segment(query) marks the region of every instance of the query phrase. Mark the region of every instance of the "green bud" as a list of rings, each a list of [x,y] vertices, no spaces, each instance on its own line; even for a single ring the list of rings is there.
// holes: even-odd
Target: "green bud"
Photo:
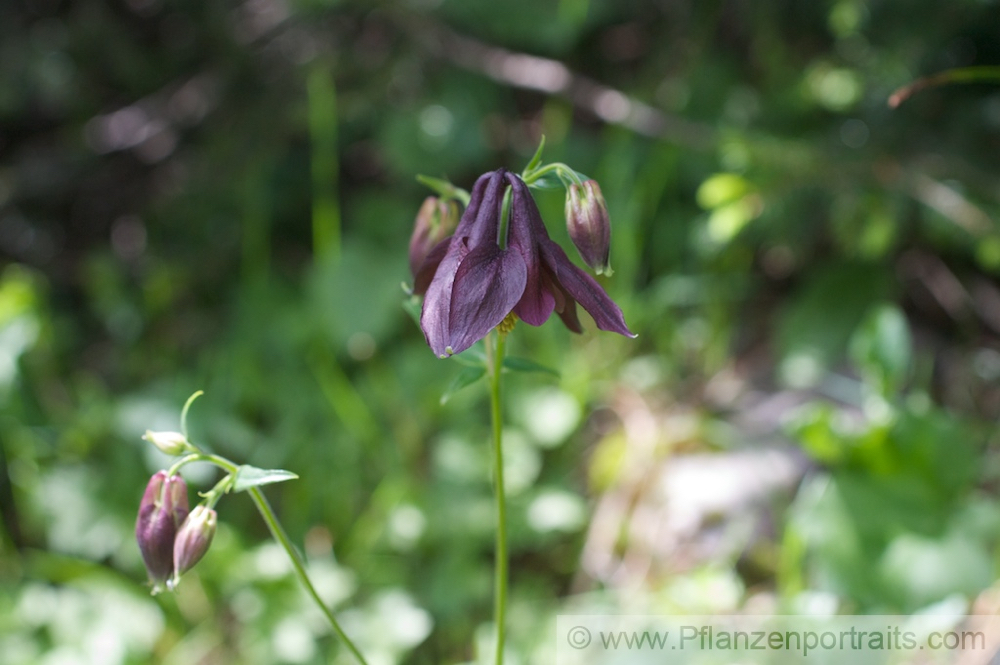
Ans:
[[[147,430],[145,434],[142,438],[153,444],[162,452],[171,456],[179,456],[189,452],[193,452],[194,448],[183,434],[176,432],[162,431],[164,432],[155,432]]]

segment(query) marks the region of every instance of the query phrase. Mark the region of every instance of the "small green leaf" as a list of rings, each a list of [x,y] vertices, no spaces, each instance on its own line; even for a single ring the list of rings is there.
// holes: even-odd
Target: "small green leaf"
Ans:
[[[536,372],[549,374],[557,378],[560,376],[559,372],[552,368],[540,364],[528,359],[508,356],[504,358],[503,365],[506,369],[517,372]]]
[[[486,373],[485,367],[474,367],[470,366],[464,368],[454,379],[441,397],[441,404],[445,404],[454,394],[476,382],[483,377]]]
[[[231,492],[235,493],[247,490],[253,487],[281,482],[298,478],[297,474],[286,470],[274,469],[268,470],[255,467],[248,465],[241,465],[238,470],[232,487]]]

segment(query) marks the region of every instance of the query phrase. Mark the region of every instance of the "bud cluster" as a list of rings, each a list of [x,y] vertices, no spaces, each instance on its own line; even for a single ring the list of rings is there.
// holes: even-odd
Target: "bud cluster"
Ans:
[[[186,482],[179,475],[168,475],[166,471],[159,471],[152,476],[141,500],[136,523],[136,539],[155,593],[162,590],[164,585],[171,589],[175,587],[180,576],[196,564],[206,552],[215,533],[217,520],[215,510],[202,504],[189,511]]]

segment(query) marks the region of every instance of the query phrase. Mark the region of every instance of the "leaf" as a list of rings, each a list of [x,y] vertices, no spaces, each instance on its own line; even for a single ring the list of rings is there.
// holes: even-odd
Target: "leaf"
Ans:
[[[503,365],[506,369],[517,372],[536,372],[548,374],[558,378],[560,375],[558,371],[552,368],[540,364],[528,359],[508,356],[504,358]]]
[[[453,380],[441,397],[441,404],[445,404],[452,396],[461,390],[471,385],[483,377],[486,373],[485,367],[476,367],[470,366],[464,368]]]
[[[241,465],[237,471],[234,483],[230,491],[235,493],[247,490],[253,487],[282,482],[298,478],[297,474],[286,470],[274,469],[262,469],[248,465]]]

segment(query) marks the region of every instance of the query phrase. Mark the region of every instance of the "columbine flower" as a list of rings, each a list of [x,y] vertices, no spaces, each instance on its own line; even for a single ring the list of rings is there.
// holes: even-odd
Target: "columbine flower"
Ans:
[[[420,324],[431,349],[441,357],[461,352],[483,337],[511,312],[531,325],[540,326],[555,311],[571,331],[583,332],[575,310],[578,302],[593,317],[598,328],[631,337],[635,336],[627,327],[620,309],[590,276],[570,262],[561,248],[550,239],[526,184],[516,175],[501,169],[481,176],[474,186],[468,206],[454,234],[448,243],[426,291]],[[512,188],[507,238],[500,238],[503,194],[508,186]]]
[[[568,233],[584,262],[598,274],[612,275],[609,263],[610,237],[610,222],[607,207],[598,183],[593,180],[587,180],[581,186],[574,183],[568,188],[565,209]]]
[[[142,498],[136,524],[136,538],[155,593],[170,577],[174,569],[173,557],[175,539],[178,529],[188,515],[189,510],[186,484],[182,478],[176,475],[168,477],[165,471],[161,470],[152,476]]]
[[[189,514],[177,533],[173,548],[173,577],[170,583],[171,588],[175,587],[181,575],[191,569],[204,555],[207,551],[215,534],[217,526],[217,514],[215,510],[204,505],[198,505]]]

